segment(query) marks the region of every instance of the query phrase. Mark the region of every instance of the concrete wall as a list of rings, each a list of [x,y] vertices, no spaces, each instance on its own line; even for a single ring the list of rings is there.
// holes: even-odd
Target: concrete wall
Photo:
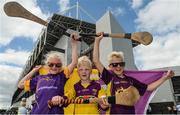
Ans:
[[[108,65],[107,56],[110,52],[115,51],[120,51],[124,52],[125,59],[126,65],[125,69],[137,69],[137,68],[134,63],[133,49],[131,40],[125,39],[107,37],[107,38],[102,39],[101,43],[100,44],[100,55],[101,61],[104,65],[106,68]],[[111,13],[111,12],[107,11],[109,12],[104,13],[106,14],[100,18],[96,23],[96,32],[114,33],[124,33],[124,31],[117,21],[116,20]]]
[[[151,101],[151,103],[155,103],[166,102],[174,102],[175,101],[173,95],[173,90],[171,85],[171,81],[169,80],[165,82],[158,88],[158,89],[155,95]]]
[[[174,91],[173,87],[172,82],[173,81],[169,80],[167,81],[160,86],[157,91],[155,96],[153,98],[151,102],[151,103],[164,102],[171,102],[169,101],[175,102]],[[168,67],[153,69],[154,70],[173,70],[175,72],[175,76],[180,76],[180,66],[174,66],[172,67]]]
[[[60,48],[65,50],[65,53],[62,53],[62,59],[63,57],[62,61],[64,66],[70,64],[72,60],[71,56],[72,57],[71,55],[72,51],[71,45],[70,38],[65,35],[64,34],[56,44],[55,46],[56,48]],[[81,44],[79,41],[78,46],[78,56],[80,54],[81,48]],[[69,29],[69,33],[76,32],[74,31]]]
[[[67,60],[67,51],[68,43],[67,45],[68,39],[68,37],[64,35],[63,35],[59,41],[58,41],[54,47],[64,49],[65,51],[65,53],[61,53],[62,55],[62,61],[63,65],[66,65],[67,63],[68,62],[64,60]]]

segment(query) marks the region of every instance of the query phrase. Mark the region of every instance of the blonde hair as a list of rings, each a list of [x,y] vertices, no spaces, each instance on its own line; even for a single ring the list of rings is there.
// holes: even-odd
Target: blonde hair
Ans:
[[[121,58],[124,63],[124,53],[120,51],[121,52],[114,51],[112,52],[108,55],[108,62],[110,63],[111,62],[113,57],[120,58]]]
[[[55,57],[59,59],[61,61],[62,61],[62,54],[56,51],[52,51],[50,52],[45,55],[45,59],[44,63],[47,64],[48,63],[50,58],[55,58]],[[61,62],[61,63],[62,63],[63,62]]]
[[[83,65],[89,65],[89,66],[92,70],[92,63],[90,59],[86,56],[83,56],[79,58],[78,61],[77,67],[79,67]]]

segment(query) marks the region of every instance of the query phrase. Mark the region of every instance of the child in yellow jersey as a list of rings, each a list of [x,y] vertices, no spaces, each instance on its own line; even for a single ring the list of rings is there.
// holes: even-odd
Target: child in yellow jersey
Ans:
[[[106,96],[106,94],[105,89],[101,88],[101,85],[95,81],[94,80],[90,80],[90,76],[92,71],[92,63],[87,56],[83,56],[79,58],[78,61],[77,70],[78,68],[78,74],[80,78],[79,82],[75,83],[73,89],[69,89],[69,90],[65,92],[67,93],[65,94],[68,98],[72,99],[73,98],[92,97],[99,97]],[[101,103],[96,103],[98,104],[74,104],[74,107],[73,114],[100,114],[99,108],[100,110],[100,108],[104,110],[108,108],[108,106]]]

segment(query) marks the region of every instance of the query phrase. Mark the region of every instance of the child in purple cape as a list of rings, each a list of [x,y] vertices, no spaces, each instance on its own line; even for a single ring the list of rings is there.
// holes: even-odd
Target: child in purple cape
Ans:
[[[93,55],[93,60],[96,67],[99,71],[102,77],[101,79],[107,84],[108,84],[108,89],[109,95],[114,95],[118,93],[120,99],[119,102],[121,104],[111,104],[110,113],[111,114],[135,114],[135,106],[134,108],[135,103],[139,100],[140,96],[144,95],[145,91],[152,91],[159,87],[159,86],[167,80],[174,76],[174,72],[170,70],[166,73],[159,79],[147,85],[130,76],[128,76],[123,73],[125,65],[123,53],[121,52],[112,52],[109,56],[108,63],[109,61],[109,69],[106,69],[102,64],[99,59],[99,49],[100,41],[102,40],[103,36],[103,32],[97,34],[100,36],[95,38],[95,39]]]

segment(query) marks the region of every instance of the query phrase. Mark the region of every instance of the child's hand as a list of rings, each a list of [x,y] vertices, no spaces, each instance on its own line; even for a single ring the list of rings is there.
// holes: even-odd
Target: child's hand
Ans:
[[[169,71],[165,74],[165,78],[168,79],[172,78],[174,75],[174,71],[170,70],[167,70]]]
[[[101,32],[97,33],[98,38],[97,36],[95,39],[95,40],[100,41],[103,37],[104,32]]]
[[[102,109],[105,109],[109,107],[110,106],[106,98],[101,98],[99,102],[98,102]]]
[[[60,96],[56,96],[52,97],[52,100],[51,100],[54,106],[55,105],[60,105],[62,101],[63,102],[64,102],[64,98]]]
[[[72,46],[77,45],[77,44],[79,40],[77,33],[72,33],[70,36],[71,40],[70,38],[71,44]]]
[[[70,36],[72,39],[77,41],[79,39],[77,33],[72,33]]]
[[[35,66],[32,70],[34,74],[35,73],[39,71],[39,70],[42,66],[43,65],[39,65]]]

